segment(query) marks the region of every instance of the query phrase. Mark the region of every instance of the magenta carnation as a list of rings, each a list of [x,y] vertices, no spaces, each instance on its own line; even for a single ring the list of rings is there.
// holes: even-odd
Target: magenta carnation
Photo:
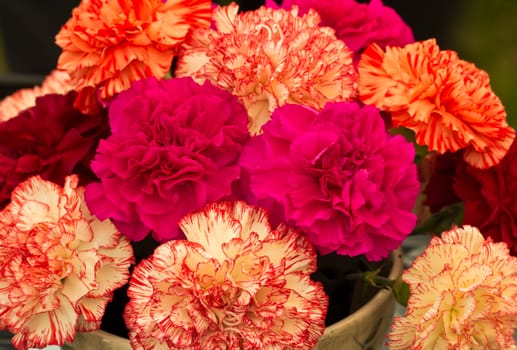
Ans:
[[[317,11],[321,18],[321,25],[333,28],[336,32],[336,36],[345,42],[350,49],[359,54],[371,43],[376,43],[383,48],[388,45],[393,46],[402,46],[414,41],[412,30],[401,18],[393,8],[383,5],[382,0],[371,0],[369,4],[363,3],[359,3],[354,0],[284,0],[281,7],[285,9],[289,9],[294,5],[299,6],[299,14],[303,15],[311,8]],[[276,3],[272,0],[267,0],[266,5],[272,7],[277,7]]]
[[[397,247],[415,226],[416,216],[411,212],[419,190],[417,171],[414,161],[414,147],[401,136],[391,136],[386,132],[380,112],[376,108],[369,106],[361,107],[354,103],[328,103],[320,113],[299,105],[288,105],[279,108],[273,113],[272,118],[263,128],[263,134],[252,138],[243,151],[240,162],[246,175],[249,200],[279,214],[278,220],[285,221],[305,233],[321,254],[326,254],[335,251],[340,254],[354,256],[364,253],[369,260],[378,260],[388,255],[391,250]]]
[[[109,118],[112,135],[100,143],[91,167],[102,182],[88,185],[86,192],[86,200],[92,212],[101,220],[111,218],[122,233],[132,240],[141,241],[152,229],[154,238],[161,242],[181,237],[177,221],[186,214],[202,207],[208,202],[232,198],[232,183],[239,178],[240,170],[237,162],[244,143],[249,139],[247,112],[234,96],[208,83],[201,86],[189,78],[158,80],[152,78],[133,83],[132,87],[116,97],[110,107]]]

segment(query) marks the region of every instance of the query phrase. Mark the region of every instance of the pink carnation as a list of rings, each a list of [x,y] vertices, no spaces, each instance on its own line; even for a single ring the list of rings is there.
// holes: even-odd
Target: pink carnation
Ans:
[[[189,78],[162,80],[152,78],[134,83],[131,88],[116,97],[110,107],[109,114],[112,135],[100,143],[97,154],[91,165],[92,169],[102,181],[87,187],[86,198],[91,211],[100,218],[112,218],[117,226],[127,237],[136,241],[142,240],[152,229],[154,238],[161,242],[181,236],[177,222],[186,214],[203,206],[209,202],[232,196],[232,182],[240,176],[240,170],[237,161],[243,145],[249,138],[247,127],[247,112],[234,96],[207,83],[199,85]]]
[[[249,200],[257,203],[280,215],[277,219],[286,221],[304,233],[323,255],[335,251],[340,254],[355,256],[364,253],[368,259],[377,260],[387,256],[390,251],[398,246],[414,227],[417,218],[411,211],[419,191],[414,148],[400,136],[389,136],[386,132],[382,118],[376,108],[368,106],[362,108],[353,103],[328,103],[320,113],[299,105],[287,105],[276,110],[271,121],[264,126],[263,134],[252,139],[245,148],[240,161],[248,180]]]
[[[360,3],[354,0],[284,0],[281,7],[285,9],[289,9],[294,5],[299,7],[300,15],[307,13],[311,8],[317,11],[321,18],[321,25],[333,28],[336,32],[336,36],[345,42],[350,49],[357,53],[361,53],[369,44],[376,43],[384,48],[388,45],[393,46],[403,46],[414,41],[412,30],[401,18],[393,8],[383,5],[382,0],[371,0],[368,4],[364,3]],[[276,3],[272,0],[267,0],[266,5],[272,7],[277,7]]]

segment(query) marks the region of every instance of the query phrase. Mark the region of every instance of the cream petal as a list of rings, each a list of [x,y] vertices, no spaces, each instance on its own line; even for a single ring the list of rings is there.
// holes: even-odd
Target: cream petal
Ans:
[[[392,329],[388,336],[389,341],[388,343],[390,350],[405,350],[410,349],[412,343],[415,335],[415,330],[414,325],[410,320],[409,316],[405,317],[395,317],[392,323]]]
[[[441,237],[444,243],[458,243],[464,246],[469,252],[474,253],[480,251],[485,242],[484,238],[478,228],[467,225],[463,226],[463,227],[445,232]]]
[[[75,233],[75,237],[77,241],[84,242],[90,242],[93,240],[94,236],[93,228],[91,226],[86,220],[82,219],[83,220],[74,220],[74,224],[73,231]]]
[[[285,274],[298,271],[300,272],[311,273],[317,269],[314,260],[316,254],[314,249],[306,238],[291,230],[280,244],[277,240],[269,240],[264,242],[261,248],[262,249],[255,254],[260,255],[262,254],[268,257],[272,265],[278,266],[280,264],[285,265]]]
[[[432,240],[429,246],[419,258],[415,259],[412,265],[412,268],[406,271],[403,278],[408,283],[421,283],[433,278],[441,272],[442,272],[445,266],[453,255],[456,261],[461,261],[469,256],[469,252],[462,246],[457,244],[453,245],[442,245],[438,238]]]
[[[97,288],[97,283],[93,280],[89,282],[74,274],[73,274],[63,279],[63,288],[61,292],[68,300],[72,305],[77,305],[78,302],[93,289]]]
[[[99,247],[106,248],[111,248],[115,247],[120,239],[121,235],[113,223],[109,220],[100,221],[95,218],[89,223],[93,232],[93,240]]]
[[[93,323],[89,325],[93,327],[93,324],[100,322],[104,314],[107,303],[113,298],[110,294],[106,296],[92,298],[84,297],[80,300],[76,307],[82,318],[86,323]]]
[[[458,273],[458,277],[456,282],[458,290],[463,292],[467,292],[471,291],[475,289],[486,281],[492,274],[492,269],[488,266],[476,264],[470,263],[472,264],[467,265],[465,269],[463,269]]]
[[[96,272],[96,288],[90,291],[89,296],[95,296],[99,297],[112,292],[116,289],[124,285],[129,280],[129,267],[132,261],[132,260],[129,256],[124,260],[120,260],[106,259],[101,262],[100,266]]]
[[[214,11],[213,16],[213,20],[218,30],[223,33],[230,33],[233,29],[237,16],[239,8],[235,3],[223,7],[219,7]]]
[[[20,230],[29,231],[35,226],[42,223],[50,223],[55,222],[53,218],[49,216],[51,210],[47,204],[41,202],[30,200],[32,201],[27,201],[21,205],[18,218],[17,217],[16,227]]]
[[[251,233],[256,233],[260,240],[265,240],[270,237],[272,232],[267,211],[263,208],[252,206],[244,202],[235,202],[230,206],[228,203],[228,207],[232,208],[232,217],[240,222],[242,229],[240,239],[247,239]]]
[[[185,235],[189,241],[198,243],[203,246],[206,252],[221,262],[225,260],[226,258],[222,250],[222,245],[232,239],[240,236],[242,228],[240,223],[232,218],[229,212],[223,209],[213,208],[216,210],[210,210],[206,208],[199,214],[191,214],[184,217],[179,224]]]
[[[16,330],[12,339],[13,345],[18,348],[42,348],[50,344],[58,345],[62,345],[66,342],[71,342],[75,336],[75,328],[78,316],[72,305],[65,299],[61,297],[60,304],[60,308],[54,311],[45,313],[41,313],[33,315],[24,326],[23,330]]]
[[[12,196],[11,206],[10,210],[17,212],[19,211],[23,203],[29,201],[33,201],[47,204],[49,209],[48,216],[52,218],[55,223],[60,216],[58,210],[59,206],[58,206],[61,190],[57,185],[50,182],[43,181],[40,176],[35,176],[22,183],[13,191]]]
[[[77,331],[82,332],[89,332],[94,331],[100,329],[100,328],[102,321],[90,321],[92,322],[87,321],[81,316],[79,316],[76,328]]]

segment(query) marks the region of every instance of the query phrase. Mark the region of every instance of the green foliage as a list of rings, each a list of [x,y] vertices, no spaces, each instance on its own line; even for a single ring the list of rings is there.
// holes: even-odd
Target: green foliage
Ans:
[[[394,281],[392,286],[391,289],[393,294],[395,298],[398,303],[405,307],[407,307],[407,303],[409,298],[410,293],[409,289],[409,285],[403,281],[401,277],[398,278],[398,279]]]
[[[464,210],[464,206],[463,202],[459,202],[445,207],[438,212],[434,214],[428,219],[423,223],[415,228],[411,234],[413,235],[422,234],[432,234],[437,235],[445,231],[449,230],[455,225],[461,225],[463,220]]]
[[[381,288],[386,289],[391,291],[395,298],[397,302],[406,308],[409,297],[409,285],[403,281],[401,277],[394,280],[384,277],[379,274],[381,272],[381,268],[357,274],[352,274],[348,276],[351,279],[359,278],[363,280],[366,284],[377,288]]]

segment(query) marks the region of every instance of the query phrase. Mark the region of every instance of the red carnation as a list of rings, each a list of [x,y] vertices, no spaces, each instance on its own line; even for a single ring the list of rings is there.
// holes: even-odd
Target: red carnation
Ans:
[[[448,152],[441,154],[434,152],[429,153],[421,162],[421,172],[427,172],[430,174],[421,174],[422,180],[427,182],[424,192],[426,197],[424,204],[428,206],[432,214],[438,212],[443,208],[460,201],[452,188],[453,180],[456,168],[458,163],[465,163],[462,159],[462,151],[452,153]]]
[[[486,236],[492,237],[496,241],[506,242],[511,250],[513,256],[517,255],[517,181],[517,143],[514,141],[507,154],[498,165],[483,170],[475,168],[462,162],[457,166],[453,188],[457,195],[465,204],[464,224],[475,226]]]
[[[99,138],[107,136],[109,130],[106,117],[99,115],[87,116],[72,108],[76,93],[72,92],[66,95],[48,95],[37,98],[35,106],[22,112],[12,119],[0,123],[0,189],[0,209],[9,202],[12,191],[19,183],[34,175],[39,175],[44,179],[63,185],[65,176],[75,173],[79,175],[83,184],[89,182],[94,175],[89,169],[89,162],[93,157]]]

